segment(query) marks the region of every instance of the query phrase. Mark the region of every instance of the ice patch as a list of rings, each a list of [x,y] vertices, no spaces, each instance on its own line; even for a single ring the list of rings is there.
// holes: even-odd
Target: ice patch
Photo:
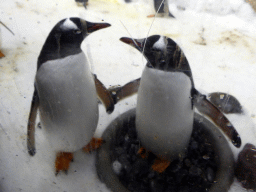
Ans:
[[[62,29],[65,30],[75,29],[79,29],[75,23],[68,18],[68,19],[65,20],[65,21],[61,26]]]
[[[164,49],[166,45],[164,36],[160,36],[159,40],[153,45],[153,48],[160,49],[160,50],[164,50]]]

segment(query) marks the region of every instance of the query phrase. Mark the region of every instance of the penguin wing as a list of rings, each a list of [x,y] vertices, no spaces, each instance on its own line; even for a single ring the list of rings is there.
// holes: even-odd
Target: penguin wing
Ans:
[[[226,135],[231,141],[235,147],[236,146],[238,149],[241,145],[241,140],[240,136],[236,130],[231,123],[219,109],[207,99],[205,95],[201,94],[199,91],[195,90],[194,102],[195,106],[199,111],[201,113],[209,117],[216,125],[220,127],[220,128]]]
[[[38,93],[36,87],[35,88],[32,100],[30,112],[28,121],[27,132],[27,147],[28,151],[31,156],[35,155],[36,151],[35,146],[35,127],[36,121],[37,111],[39,104],[39,98]]]
[[[106,88],[103,84],[97,77],[98,76],[94,75],[96,90],[99,98],[103,103],[106,108],[107,113],[112,113],[114,109],[114,104],[115,104],[111,95],[111,94]]]
[[[111,94],[115,104],[121,100],[132,95],[137,93],[140,85],[140,82],[141,78],[137,78],[139,79],[136,79],[124,85],[125,86],[111,88],[107,90],[111,93]]]

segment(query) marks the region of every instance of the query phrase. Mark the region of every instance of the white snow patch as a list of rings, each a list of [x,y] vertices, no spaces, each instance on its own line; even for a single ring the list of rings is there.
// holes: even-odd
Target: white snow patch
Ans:
[[[188,0],[168,0],[169,4],[170,11],[176,15],[175,12],[179,10],[192,10],[196,12],[202,12],[225,16],[224,15],[234,14],[238,17],[242,19],[248,20],[255,20],[255,14],[252,8],[249,3],[248,3],[243,0],[206,0],[202,1]]]

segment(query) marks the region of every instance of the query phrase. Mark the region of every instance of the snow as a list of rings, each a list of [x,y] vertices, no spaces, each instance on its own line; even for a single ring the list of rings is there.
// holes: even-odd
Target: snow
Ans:
[[[120,0],[90,0],[87,10],[79,6],[72,0],[41,0],[28,1],[18,0],[14,1],[0,0],[1,4],[0,12],[1,20],[15,33],[15,37],[1,25],[1,50],[7,57],[0,59],[0,191],[103,191],[109,191],[104,184],[99,181],[95,168],[95,153],[85,154],[81,151],[77,151],[74,155],[74,161],[71,165],[68,175],[61,173],[55,178],[54,171],[54,155],[41,129],[36,129],[36,140],[37,154],[33,157],[28,155],[26,147],[26,132],[27,122],[33,91],[33,85],[36,69],[37,58],[44,42],[50,31],[57,22],[65,18],[78,16],[92,22],[108,22],[112,26],[96,32],[88,36],[82,45],[83,50],[87,53],[91,66],[92,71],[107,87],[118,84],[122,85],[133,79],[140,77],[146,61],[139,51],[121,42],[119,38],[132,35],[132,37],[137,39],[156,34],[168,36],[179,44],[188,58],[192,71],[196,88],[203,93],[208,93],[217,91],[229,93],[236,97],[242,105],[244,113],[240,115],[234,114],[227,116],[240,134],[242,138],[243,145],[249,142],[256,145],[256,88],[255,84],[256,64],[256,17],[251,7],[245,1],[239,0],[207,0],[203,1],[181,0],[169,0],[169,9],[177,19],[163,18],[147,18],[147,15],[154,14],[153,2],[146,0],[137,0],[132,3],[127,4]],[[136,95],[117,104],[113,114],[107,115],[103,106],[100,105],[99,121],[96,136],[100,136],[106,127],[115,117],[136,106]],[[234,182],[229,192],[239,192],[243,190],[238,182]],[[230,144],[235,156],[243,147],[236,149]]]

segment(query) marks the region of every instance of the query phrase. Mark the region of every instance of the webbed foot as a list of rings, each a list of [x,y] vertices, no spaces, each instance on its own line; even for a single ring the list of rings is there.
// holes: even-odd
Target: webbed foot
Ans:
[[[93,137],[89,144],[87,144],[84,148],[83,146],[83,151],[87,153],[99,148],[103,143],[103,139],[101,138],[95,138]]]
[[[71,161],[72,163],[73,161],[73,153],[67,152],[59,152],[56,157],[55,164],[55,175],[57,176],[60,171],[64,171],[67,175],[69,167]]]
[[[161,173],[165,171],[169,165],[170,165],[171,161],[165,160],[158,158],[156,158],[154,162],[154,163],[151,168],[155,171],[159,173]]]
[[[0,58],[4,57],[5,56],[0,50]]]

